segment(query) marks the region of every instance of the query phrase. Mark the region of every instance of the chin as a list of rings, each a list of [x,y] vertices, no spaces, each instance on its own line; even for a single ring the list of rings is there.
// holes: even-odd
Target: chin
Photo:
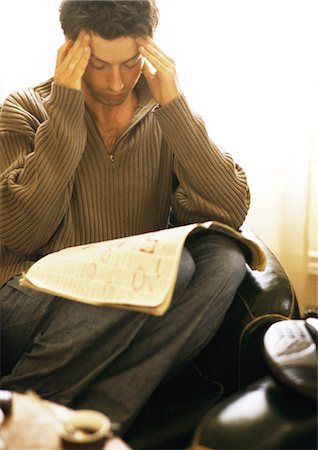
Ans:
[[[104,94],[100,94],[95,96],[96,100],[106,106],[118,106],[123,104],[126,100],[128,96],[127,94],[119,96],[118,97],[118,98],[110,96]]]

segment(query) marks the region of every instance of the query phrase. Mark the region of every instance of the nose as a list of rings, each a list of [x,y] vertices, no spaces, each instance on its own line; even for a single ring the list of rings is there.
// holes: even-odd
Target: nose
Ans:
[[[119,67],[113,67],[110,83],[111,90],[115,93],[119,93],[123,91],[124,86],[121,75]]]

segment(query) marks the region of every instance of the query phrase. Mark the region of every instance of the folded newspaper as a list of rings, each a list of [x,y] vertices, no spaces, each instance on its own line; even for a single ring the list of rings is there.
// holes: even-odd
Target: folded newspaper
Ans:
[[[97,305],[106,305],[134,310],[154,315],[163,315],[169,307],[177,277],[182,250],[186,239],[189,235],[201,230],[208,229],[227,235],[235,240],[242,246],[248,263],[252,269],[264,270],[266,263],[266,258],[263,251],[256,242],[230,227],[218,222],[211,221],[166,229],[118,239],[67,248],[43,257],[33,264],[27,272],[22,275],[20,283],[25,286],[71,300]]]

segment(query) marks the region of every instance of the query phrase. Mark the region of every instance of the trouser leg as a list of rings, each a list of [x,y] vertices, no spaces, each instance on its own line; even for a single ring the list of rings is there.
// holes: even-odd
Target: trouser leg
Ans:
[[[230,239],[217,235],[206,233],[188,241],[187,245],[195,264],[195,272],[186,288],[175,294],[169,311],[163,317],[154,317],[143,314],[108,308],[101,308],[58,299],[49,302],[47,309],[43,327],[37,326],[35,336],[24,351],[10,375],[4,377],[4,387],[16,390],[32,388],[44,397],[73,407],[98,409],[109,415],[111,419],[123,423],[123,432],[131,420],[144,404],[165,375],[190,359],[210,340],[220,325],[237,288],[245,274],[245,262],[240,250]]]
[[[233,242],[227,238],[217,235],[203,234],[191,240],[187,244],[196,266],[195,273],[185,292],[174,300],[168,314],[162,318],[149,317],[136,337],[132,342],[128,351],[123,353],[113,364],[100,374],[98,378],[74,403],[75,408],[92,408],[98,405],[98,409],[102,410],[105,404],[116,405],[116,409],[120,412],[116,419],[122,423],[124,432],[134,417],[166,374],[176,370],[181,366],[192,359],[211,339],[219,327],[239,285],[245,274],[245,262],[241,252]],[[107,413],[112,417],[112,411],[108,409]]]
[[[92,306],[66,300],[20,286],[18,276],[6,284],[0,291],[1,346],[2,374],[1,384],[4,388],[20,391],[32,388],[45,398],[67,404],[98,376],[99,372],[112,363],[115,358],[128,347],[143,324],[148,319],[147,315],[111,308]],[[194,263],[189,252],[185,249],[182,254],[175,291],[177,295],[184,291],[194,272]]]

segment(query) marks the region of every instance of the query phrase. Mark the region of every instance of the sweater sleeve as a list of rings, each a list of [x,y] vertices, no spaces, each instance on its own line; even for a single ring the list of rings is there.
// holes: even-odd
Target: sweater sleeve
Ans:
[[[7,99],[2,108],[0,124],[0,241],[9,248],[17,253],[29,255],[36,252],[51,238],[64,216],[71,194],[74,173],[82,156],[86,141],[86,128],[84,124],[84,100],[81,92],[53,84],[50,95],[42,102],[38,94],[32,90],[13,94]]]
[[[164,139],[174,155],[174,168],[179,184],[174,193],[172,205],[174,214],[180,224],[208,220],[217,220],[238,229],[245,219],[249,207],[250,199],[249,189],[244,171],[239,165],[235,163],[230,155],[219,150],[209,137],[202,119],[192,113],[183,94],[182,94],[168,104],[158,109],[154,112],[160,125]]]

